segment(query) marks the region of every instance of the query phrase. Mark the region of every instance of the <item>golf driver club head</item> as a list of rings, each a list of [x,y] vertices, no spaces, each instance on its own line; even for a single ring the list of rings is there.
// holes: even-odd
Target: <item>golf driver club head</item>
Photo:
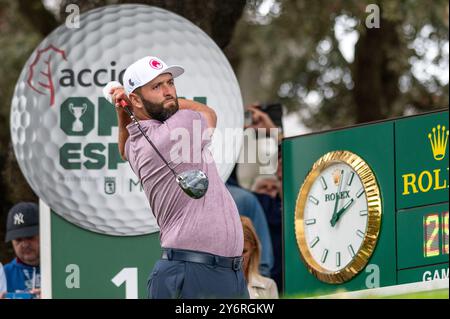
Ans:
[[[186,194],[192,198],[197,199],[203,197],[206,193],[208,188],[209,182],[207,175],[203,171],[199,170],[192,170],[186,171],[181,173],[177,175],[177,181],[180,186]]]

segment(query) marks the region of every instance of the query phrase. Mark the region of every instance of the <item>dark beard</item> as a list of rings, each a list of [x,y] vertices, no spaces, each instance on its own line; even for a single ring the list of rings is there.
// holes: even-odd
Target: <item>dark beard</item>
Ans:
[[[165,121],[178,111],[179,107],[178,101],[175,97],[174,100],[175,104],[173,104],[169,107],[164,107],[164,103],[166,100],[161,103],[153,103],[143,98],[141,98],[145,109],[148,114],[149,114],[151,118],[157,120],[161,122]]]

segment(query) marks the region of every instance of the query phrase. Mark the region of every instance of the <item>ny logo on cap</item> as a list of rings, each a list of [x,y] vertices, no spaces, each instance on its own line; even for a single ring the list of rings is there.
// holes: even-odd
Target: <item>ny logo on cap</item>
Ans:
[[[132,88],[135,84],[130,78],[129,81],[128,81],[130,86],[132,86]]]
[[[155,69],[157,69],[157,70],[162,68],[162,63],[159,61],[155,59],[151,59],[149,62],[150,66]]]
[[[14,216],[14,225],[19,225],[24,224],[24,215],[21,213],[16,213]]]

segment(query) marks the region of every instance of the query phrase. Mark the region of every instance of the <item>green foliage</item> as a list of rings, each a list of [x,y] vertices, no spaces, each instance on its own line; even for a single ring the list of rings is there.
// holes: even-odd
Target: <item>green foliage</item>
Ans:
[[[449,299],[449,290],[447,289],[440,289],[442,290],[437,290],[408,294],[389,296],[388,299]]]
[[[14,185],[26,184],[15,162],[10,145],[9,120],[10,105],[16,82],[19,76],[23,66],[30,55],[40,41],[41,37],[28,22],[17,13],[17,3],[0,0],[0,48],[0,97],[0,136],[0,157],[1,179],[0,188],[3,194],[11,192],[14,193],[14,189],[9,189],[5,184],[12,179]],[[31,190],[27,187],[27,191],[21,190],[22,195],[29,194],[27,198],[33,198]],[[11,198],[5,195],[4,200]],[[0,204],[5,205],[4,201]]]
[[[431,64],[436,68],[442,68],[441,75],[448,72],[448,1],[437,0],[431,5],[426,1],[405,0],[401,1],[383,0],[345,0],[337,1],[275,0],[274,10],[263,19],[258,14],[259,1],[249,3],[245,17],[238,26],[233,44],[239,51],[237,70],[246,103],[269,100],[281,100],[291,112],[298,112],[305,123],[312,128],[322,129],[420,112],[448,106],[448,80],[444,84],[430,66],[420,72],[414,69],[430,47],[439,45],[439,49]],[[337,26],[355,35],[358,39],[353,60],[347,60],[339,49],[339,40]],[[381,10],[380,29],[368,29],[365,22],[373,11],[366,12],[367,5],[376,3]],[[447,43],[447,53],[444,54],[444,43]]]
[[[34,31],[32,26],[27,23],[27,21],[17,14],[17,3],[4,0],[0,0],[0,62],[0,95],[2,98],[0,101],[0,124],[1,128],[0,133],[1,147],[8,145],[9,135],[9,112],[11,99],[17,79],[24,64],[29,56],[41,39],[40,35]]]
[[[6,221],[6,214],[9,208],[18,200],[36,200],[36,197],[26,182],[15,160],[10,140],[9,119],[10,105],[16,82],[24,64],[41,39],[41,35],[34,30],[33,26],[28,23],[26,19],[17,14],[17,2],[13,2],[5,0],[0,0],[0,98],[0,192],[2,195],[0,197],[0,261],[4,262],[8,262],[12,255],[12,249],[11,245],[5,245],[3,240]]]

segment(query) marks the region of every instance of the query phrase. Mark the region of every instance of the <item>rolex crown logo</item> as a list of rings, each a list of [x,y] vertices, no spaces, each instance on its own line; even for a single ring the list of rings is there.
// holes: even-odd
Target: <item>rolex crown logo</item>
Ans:
[[[333,181],[336,186],[338,186],[340,181],[341,175],[341,170],[338,169],[336,170],[332,173]]]
[[[434,159],[439,161],[443,159],[445,156],[448,139],[449,134],[449,130],[448,129],[447,131],[445,126],[437,125],[437,127],[436,128],[432,127],[432,133],[429,133],[428,136],[431,146],[434,158]]]

